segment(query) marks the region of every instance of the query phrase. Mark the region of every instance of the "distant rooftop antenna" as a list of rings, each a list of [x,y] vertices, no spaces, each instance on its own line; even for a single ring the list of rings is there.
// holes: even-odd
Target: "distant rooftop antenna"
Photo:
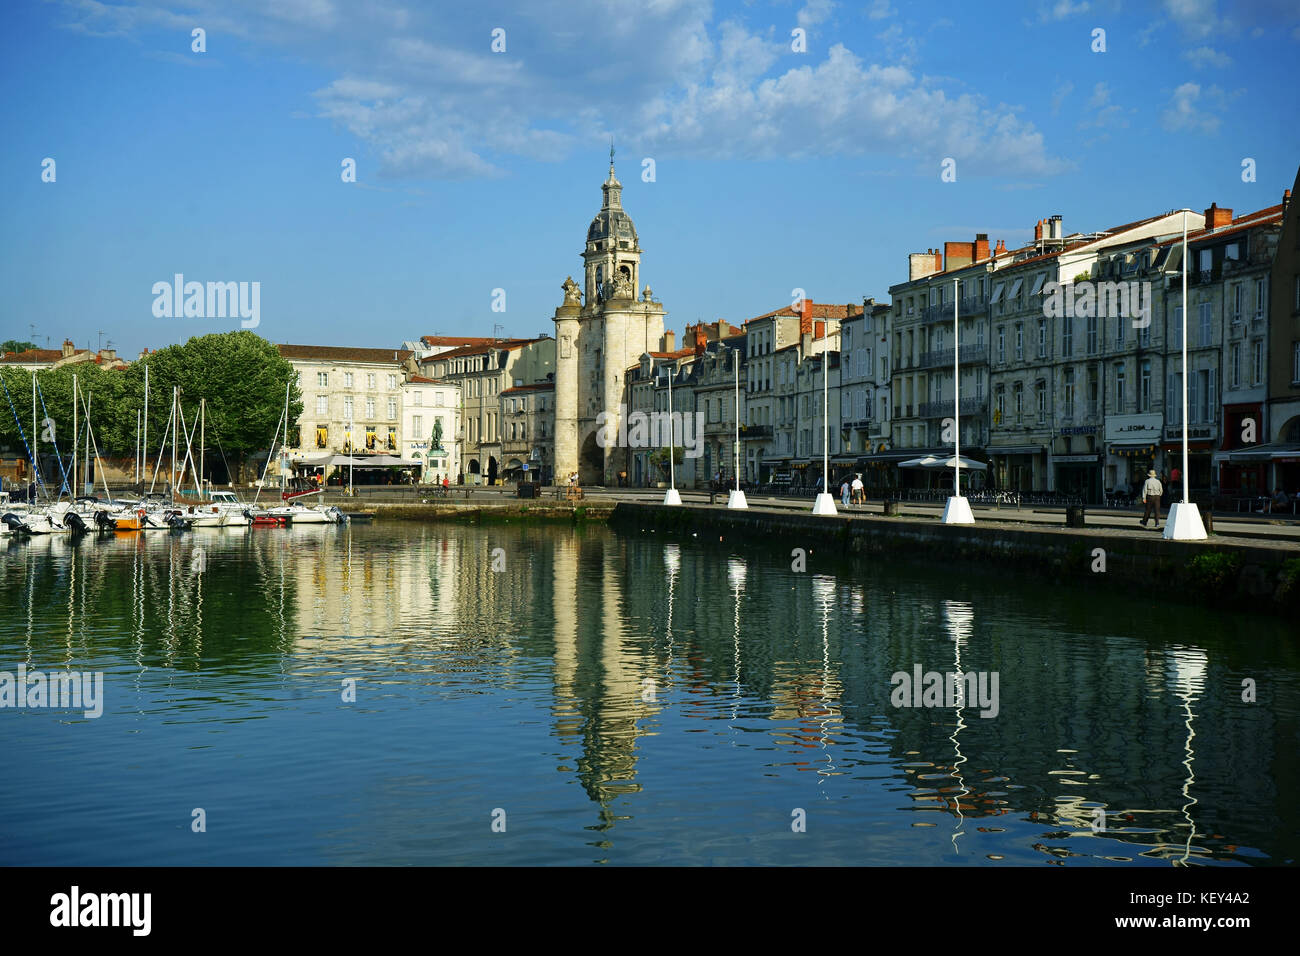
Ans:
[[[500,333],[504,331],[504,326],[498,323],[493,326],[494,339],[499,341],[502,337]]]

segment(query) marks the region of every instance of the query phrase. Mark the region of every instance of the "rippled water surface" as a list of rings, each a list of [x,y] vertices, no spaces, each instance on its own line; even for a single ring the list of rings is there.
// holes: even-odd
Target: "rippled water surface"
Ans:
[[[70,709],[0,708],[0,749],[8,759],[0,799],[0,864],[615,864],[1232,865],[1293,863],[1297,856],[1300,678],[1296,624],[1047,586],[978,569],[845,565],[810,554],[806,573],[792,572],[788,549],[568,527],[476,527],[386,523],[373,525],[0,542],[0,671],[103,671],[105,712],[96,720]],[[955,707],[893,707],[891,675],[924,671],[997,674],[997,715],[959,698]],[[1257,701],[1242,701],[1244,679],[1255,682]],[[193,832],[194,810],[202,809],[207,832]]]

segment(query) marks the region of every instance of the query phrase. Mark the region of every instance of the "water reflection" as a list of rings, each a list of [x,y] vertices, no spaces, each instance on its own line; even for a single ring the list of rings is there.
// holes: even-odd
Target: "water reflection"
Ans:
[[[101,668],[114,689],[99,733],[104,813],[162,861],[173,849],[123,820],[156,786],[286,787],[292,805],[325,804],[317,821],[271,815],[283,834],[233,841],[234,860],[256,860],[283,841],[298,854],[313,846],[331,862],[598,862],[1139,863],[1173,865],[1294,860],[1297,840],[1290,786],[1296,779],[1297,661],[1282,625],[1161,607],[905,567],[854,568],[822,562],[800,575],[779,552],[566,529],[379,525],[69,539],[53,535],[0,547],[0,668]],[[38,785],[62,784],[99,745],[59,730],[78,723],[67,715],[0,713],[0,745],[21,748]],[[1002,701],[997,717],[985,719],[960,682],[952,707],[893,707],[890,674],[919,664],[924,671],[999,673]],[[530,826],[526,852],[491,849],[463,822],[483,805],[509,807]],[[47,825],[36,791],[0,794],[0,837]],[[204,759],[166,777],[124,772],[169,742]],[[309,761],[337,755],[364,785],[362,794],[326,799],[328,774]],[[790,807],[808,807],[813,823],[797,843],[773,844],[770,834],[789,831]],[[1239,701],[1240,674],[1271,688],[1267,705]],[[438,846],[409,839],[414,817],[439,824]],[[16,862],[40,862],[42,849],[16,838],[9,851]],[[340,680],[355,678],[363,689],[352,709],[339,702]],[[246,732],[236,754],[222,736]]]

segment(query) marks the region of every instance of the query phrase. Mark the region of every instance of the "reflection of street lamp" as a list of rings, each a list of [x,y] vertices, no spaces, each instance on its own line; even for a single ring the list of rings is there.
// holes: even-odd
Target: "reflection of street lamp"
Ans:
[[[747,509],[747,501],[744,493],[740,486],[740,458],[739,429],[740,425],[739,378],[740,352],[738,347],[726,346],[732,354],[735,370],[735,432],[734,449],[735,471],[735,486],[729,494],[727,507],[735,509]]]

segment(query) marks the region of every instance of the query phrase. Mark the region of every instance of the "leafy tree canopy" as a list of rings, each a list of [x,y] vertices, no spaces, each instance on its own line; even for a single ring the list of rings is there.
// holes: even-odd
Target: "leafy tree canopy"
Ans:
[[[132,456],[135,448],[137,414],[143,407],[146,364],[149,370],[149,446],[155,454],[170,416],[173,385],[178,387],[186,423],[193,423],[201,399],[206,399],[206,436],[209,449],[221,448],[233,467],[253,452],[268,448],[284,408],[286,383],[290,385],[290,419],[295,423],[302,410],[295,373],[273,344],[248,330],[198,336],[149,354],[122,370],[105,369],[93,363],[79,363],[37,373],[37,439],[45,429],[42,424],[47,415],[55,424],[54,435],[61,452],[67,455],[72,433],[72,386],[74,374],[83,403],[89,395],[96,439],[101,455]],[[21,454],[18,421],[30,444],[32,440],[32,375],[28,370],[0,369],[10,399],[6,400],[0,391],[0,446]],[[54,451],[46,441],[39,450],[43,455]],[[84,423],[84,404],[77,417]]]

